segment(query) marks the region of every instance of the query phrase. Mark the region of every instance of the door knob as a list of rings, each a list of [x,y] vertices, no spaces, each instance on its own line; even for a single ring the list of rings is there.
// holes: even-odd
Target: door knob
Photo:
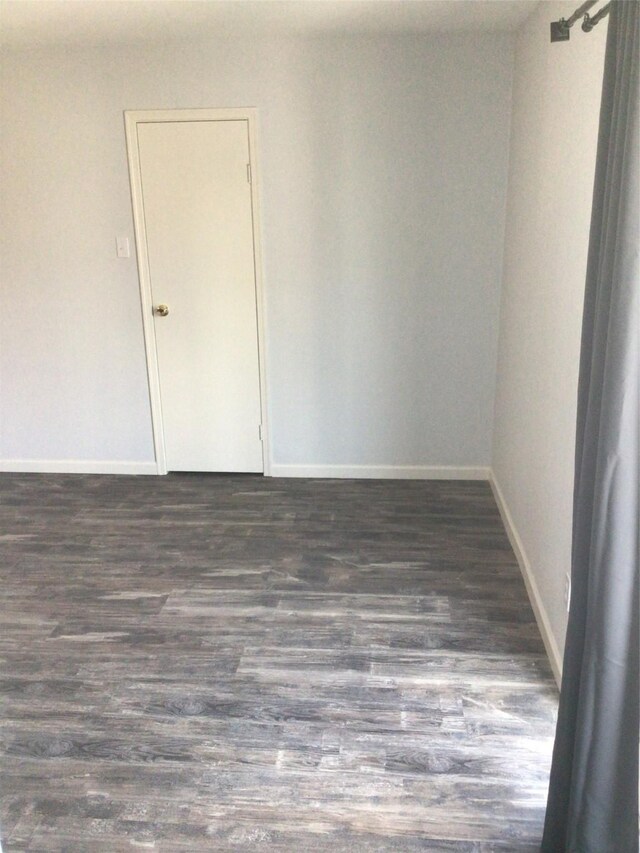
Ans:
[[[163,317],[168,315],[169,311],[168,305],[164,304],[159,304],[154,308],[154,312],[158,315]]]

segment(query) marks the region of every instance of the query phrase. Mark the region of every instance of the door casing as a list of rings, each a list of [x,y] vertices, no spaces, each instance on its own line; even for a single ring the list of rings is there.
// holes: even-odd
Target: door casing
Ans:
[[[156,345],[151,283],[144,216],[141,169],[138,146],[137,124],[149,122],[183,122],[245,120],[248,124],[251,179],[251,201],[253,224],[254,274],[256,295],[260,395],[264,476],[271,476],[270,435],[266,392],[264,293],[262,266],[259,191],[260,184],[257,151],[257,110],[253,107],[216,109],[129,110],[124,115],[139,280],[155,457],[158,474],[168,474],[164,437],[159,369]]]

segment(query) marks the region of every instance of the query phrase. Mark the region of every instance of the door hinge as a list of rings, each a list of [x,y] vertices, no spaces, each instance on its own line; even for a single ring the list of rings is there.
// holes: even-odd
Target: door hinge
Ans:
[[[259,436],[259,440],[261,441],[263,440],[262,425],[259,425],[258,428]]]
[[[250,185],[252,182],[251,167],[251,163],[247,163],[247,181]]]

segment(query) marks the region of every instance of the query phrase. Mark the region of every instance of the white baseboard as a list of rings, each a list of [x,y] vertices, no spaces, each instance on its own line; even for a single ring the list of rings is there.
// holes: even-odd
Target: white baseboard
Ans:
[[[356,479],[394,479],[405,480],[409,479],[430,480],[489,480],[491,470],[487,467],[432,466],[348,465],[304,465],[271,463],[269,476],[276,477],[322,478],[339,479],[345,478]]]
[[[562,671],[562,658],[554,636],[551,627],[529,560],[501,489],[494,474],[491,470],[489,479],[500,514],[520,568],[534,613],[547,653],[557,685],[560,686]]]
[[[153,475],[157,474],[156,462],[103,461],[85,460],[42,460],[0,459],[0,472],[31,473],[61,473],[86,474]]]

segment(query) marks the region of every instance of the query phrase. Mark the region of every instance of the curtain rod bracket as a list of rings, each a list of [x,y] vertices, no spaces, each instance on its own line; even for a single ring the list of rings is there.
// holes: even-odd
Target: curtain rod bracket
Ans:
[[[550,38],[551,42],[562,41],[566,41],[570,39],[570,29],[565,19],[563,17],[558,21],[551,22],[550,27]]]
[[[586,32],[590,31],[597,22],[608,13],[609,7],[609,3],[600,10],[591,18],[586,14],[591,7],[595,5],[598,0],[585,0],[572,14],[568,19],[560,18],[560,20],[550,24],[550,38],[551,42],[566,41],[570,40],[570,29],[578,19],[584,16],[584,20],[582,28]]]

